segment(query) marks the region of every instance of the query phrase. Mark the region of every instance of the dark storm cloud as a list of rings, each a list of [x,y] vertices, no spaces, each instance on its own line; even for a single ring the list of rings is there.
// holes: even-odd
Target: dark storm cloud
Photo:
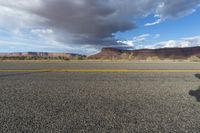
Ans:
[[[38,27],[45,27],[53,30],[55,34],[56,41],[63,42],[67,44],[85,44],[94,46],[99,45],[105,46],[110,45],[117,44],[114,38],[114,34],[118,32],[124,32],[133,29],[137,27],[134,21],[138,18],[143,18],[151,14],[153,14],[157,16],[159,20],[156,22],[148,24],[150,25],[157,24],[163,21],[168,18],[172,18],[184,16],[196,8],[199,4],[200,0],[33,0],[38,6],[29,6],[27,0],[19,0],[20,2],[28,5],[24,10],[30,13],[35,14],[46,20],[41,22],[40,22]],[[13,5],[12,0],[9,0],[12,6],[12,9],[15,5],[18,9],[24,7],[20,7],[19,4]],[[0,2],[9,5],[6,1],[0,0]]]
[[[113,36],[112,34],[120,31],[121,32],[129,30],[135,27],[135,24],[130,21],[118,18],[115,17],[116,9],[112,7],[112,6],[108,4],[108,0],[79,0],[75,1],[71,0],[43,0],[42,5],[39,9],[37,9],[33,10],[33,12],[47,19],[47,24],[51,27],[61,30],[61,31],[70,33],[74,40],[75,41],[79,43],[100,43],[108,40],[110,41]]]
[[[38,15],[47,19],[46,24],[55,30],[59,30],[64,33],[68,33],[68,37],[63,36],[58,38],[59,41],[66,41],[70,37],[75,43],[92,44],[96,45],[99,44],[112,43],[116,41],[113,38],[113,34],[118,32],[122,32],[130,30],[136,27],[133,21],[133,19],[140,17],[140,18],[152,13],[153,13],[163,18],[168,17],[175,17],[183,15],[188,12],[199,4],[199,0],[145,0],[84,0],[41,0],[42,3],[40,7],[31,11]]]

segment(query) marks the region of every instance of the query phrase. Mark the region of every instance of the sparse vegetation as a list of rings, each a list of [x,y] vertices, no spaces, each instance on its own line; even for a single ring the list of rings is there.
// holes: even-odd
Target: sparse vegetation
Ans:
[[[81,60],[85,59],[81,56],[77,55],[76,57],[75,55],[75,60]]]
[[[153,60],[153,61],[156,60],[160,60],[159,57],[155,56],[151,56],[153,57],[147,57],[147,59],[145,59],[150,61]]]
[[[47,56],[49,57],[34,56],[12,56],[8,57],[6,56],[2,56],[4,57],[0,57],[0,60],[66,60],[66,61],[71,59],[68,58],[63,56],[55,57],[51,57]]]
[[[190,56],[192,57],[188,58],[189,61],[196,62],[200,62],[200,57],[194,56]]]
[[[134,55],[131,53],[128,57],[129,61],[130,60],[134,59]]]

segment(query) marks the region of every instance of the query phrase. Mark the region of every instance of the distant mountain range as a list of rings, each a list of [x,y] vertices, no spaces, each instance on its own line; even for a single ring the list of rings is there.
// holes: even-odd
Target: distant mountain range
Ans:
[[[88,57],[84,55],[67,53],[58,53],[38,52],[28,52],[8,53],[0,53],[0,57],[20,57],[24,56],[31,57],[66,57],[70,59],[74,59],[75,57],[79,57],[83,59],[123,59],[142,60],[147,60],[168,59],[172,60],[179,59],[200,59],[200,47],[189,47],[187,48],[169,48],[153,49],[149,49],[131,50],[127,50],[116,48],[104,48],[98,53],[94,55],[88,56]]]
[[[14,53],[0,53],[0,56],[9,56],[7,57],[12,56],[41,56],[43,57],[47,56],[52,57],[50,56],[54,57],[59,56],[64,56],[68,57],[73,56],[84,56],[79,54],[65,53],[55,53],[41,52],[16,52]]]
[[[186,48],[170,48],[154,49],[150,49],[132,50],[124,50],[116,48],[103,48],[100,53],[87,57],[90,59],[129,59],[142,60],[155,59],[153,60],[160,59],[184,59],[195,58],[199,58],[200,56],[200,47],[190,47]]]
[[[20,57],[24,56],[29,57],[66,57],[70,59],[76,57],[87,57],[84,55],[69,53],[56,53],[40,52],[16,52],[14,53],[0,53],[0,57]]]

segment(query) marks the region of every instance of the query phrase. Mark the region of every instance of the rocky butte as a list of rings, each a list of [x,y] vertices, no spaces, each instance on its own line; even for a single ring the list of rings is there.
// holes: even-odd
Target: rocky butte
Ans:
[[[131,50],[125,50],[117,48],[104,48],[98,53],[94,55],[89,56],[88,58],[91,59],[134,59],[138,60],[157,59],[172,59],[170,60],[179,59],[185,59],[196,58],[200,58],[200,47],[189,47],[187,48],[169,48],[153,49],[149,49]]]

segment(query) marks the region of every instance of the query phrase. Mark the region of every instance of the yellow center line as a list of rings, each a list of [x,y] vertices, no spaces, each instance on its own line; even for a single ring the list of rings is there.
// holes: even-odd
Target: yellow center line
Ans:
[[[94,72],[103,73],[195,73],[200,72],[200,69],[196,70],[172,70],[156,69],[148,69],[144,70],[138,69],[35,69],[29,70],[31,69],[26,70],[18,69],[20,70],[15,69],[17,70],[12,69],[14,70],[0,70],[0,72],[74,72],[91,73],[96,73]]]

